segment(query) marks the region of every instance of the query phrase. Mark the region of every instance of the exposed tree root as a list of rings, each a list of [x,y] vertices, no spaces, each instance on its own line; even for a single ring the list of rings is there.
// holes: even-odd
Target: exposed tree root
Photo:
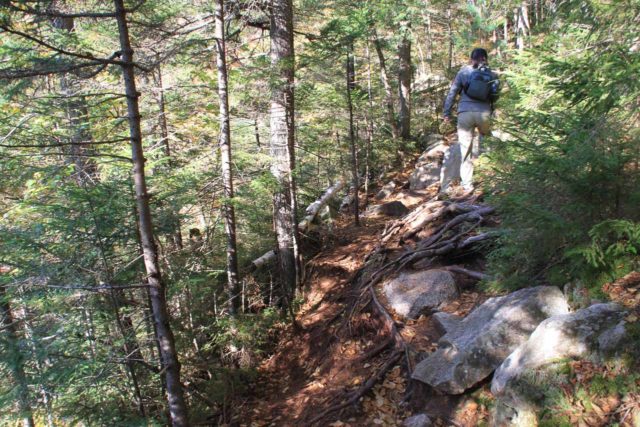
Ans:
[[[401,357],[403,352],[398,350],[393,352],[391,355],[379,370],[365,382],[362,386],[352,393],[350,397],[346,401],[328,408],[308,422],[310,426],[320,421],[328,415],[332,413],[343,409],[352,405],[355,405],[359,400],[362,397],[375,386],[375,385],[388,371],[392,369]]]
[[[458,266],[447,266],[442,268],[445,270],[452,271],[452,272],[464,274],[472,278],[479,280],[486,280],[491,278],[491,276],[481,272],[471,270]]]
[[[308,422],[311,426],[331,414],[358,403],[360,398],[373,388],[404,355],[408,373],[412,371],[413,365],[410,355],[411,349],[398,330],[398,325],[377,298],[375,287],[388,275],[401,270],[406,266],[426,258],[433,259],[444,255],[459,254],[470,249],[476,244],[494,237],[495,233],[490,232],[470,235],[486,218],[494,212],[494,208],[466,203],[437,202],[431,201],[394,223],[384,231],[380,245],[367,256],[384,251],[384,244],[390,240],[392,236],[404,231],[402,239],[411,238],[430,222],[440,219],[450,214],[457,214],[453,218],[440,226],[428,237],[397,258],[382,265],[366,278],[363,267],[352,279],[355,284],[356,298],[350,308],[343,309],[339,313],[346,313],[344,320],[337,330],[339,331],[346,325],[350,326],[352,316],[368,307],[383,321],[387,336],[381,343],[362,354],[357,360],[361,362],[373,358],[390,349],[390,353],[381,367],[365,381],[362,386],[346,395],[341,403],[329,407]],[[450,266],[446,269],[478,279],[487,279],[485,274],[456,266]]]

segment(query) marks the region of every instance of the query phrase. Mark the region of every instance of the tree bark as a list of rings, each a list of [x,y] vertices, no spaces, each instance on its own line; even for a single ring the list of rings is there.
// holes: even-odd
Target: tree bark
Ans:
[[[98,173],[96,162],[91,156],[94,152],[91,146],[92,140],[92,136],[89,130],[88,121],[89,114],[85,98],[78,95],[76,85],[71,75],[64,73],[60,75],[60,88],[64,98],[66,114],[70,129],[69,145],[66,149],[69,159],[75,168],[74,180],[80,185],[88,184],[93,182],[97,179]],[[74,30],[74,19],[69,17],[59,18],[52,19],[52,25],[56,28],[70,33]]]
[[[359,211],[359,182],[358,163],[356,141],[354,129],[354,120],[353,111],[352,92],[355,88],[355,67],[353,53],[353,47],[349,46],[346,63],[346,94],[349,119],[349,139],[351,159],[352,185],[354,189],[354,201],[353,205],[354,221],[355,226],[360,226]]]
[[[259,130],[258,121],[257,116],[254,120],[254,132],[256,144],[259,152],[261,149],[261,144]]]
[[[399,88],[400,110],[399,118],[400,124],[400,135],[405,141],[411,138],[411,86],[412,74],[411,51],[411,43],[407,33],[398,46],[399,66]]]
[[[229,309],[232,316],[238,314],[239,304],[238,294],[239,290],[235,211],[233,204],[234,192],[233,186],[232,159],[228,91],[228,82],[226,58],[226,47],[224,17],[224,0],[216,0],[215,17],[215,29],[218,82],[220,133],[219,145],[221,156],[221,166],[224,197],[223,212],[227,242],[226,251],[227,282],[230,305]]]
[[[374,32],[374,43],[380,66],[380,76],[385,92],[385,103],[387,114],[387,119],[391,128],[392,137],[397,139],[399,135],[399,131],[395,116],[393,93],[386,66],[386,62],[380,41],[375,30]]]
[[[169,139],[169,131],[166,112],[166,103],[165,99],[161,66],[158,63],[155,81],[159,92],[157,99],[159,114],[158,122],[161,134],[162,141],[161,141],[167,161],[167,165],[171,169],[174,167]],[[179,216],[179,212],[176,212],[173,207],[170,207],[171,211],[172,232],[171,239],[176,249],[181,250],[183,249],[183,240],[181,232],[181,222]]]
[[[270,30],[272,79],[270,117],[270,154],[272,159],[271,172],[279,186],[273,197],[274,207],[274,226],[276,234],[280,277],[286,296],[290,299],[295,291],[299,274],[297,257],[298,245],[298,236],[295,213],[295,184],[293,173],[295,166],[294,139],[294,65],[295,59],[293,41],[293,10],[291,0],[271,0],[271,19]]]
[[[452,19],[451,6],[448,6],[447,11],[447,16],[448,38],[448,70],[451,71],[453,64],[453,50],[454,46],[453,31]]]
[[[144,168],[145,161],[142,144],[139,105],[139,94],[136,87],[133,58],[133,51],[131,46],[125,8],[123,0],[114,0],[115,9],[123,64],[121,65],[127,101],[127,107],[133,166],[133,176],[137,205],[140,237],[143,249],[144,264],[147,274],[153,315],[157,330],[157,338],[160,344],[161,356],[166,379],[168,406],[172,424],[177,427],[189,426],[186,404],[180,377],[180,365],[178,360],[174,337],[171,328],[165,293],[166,293],[160,270],[157,250],[153,235],[152,218]]]
[[[369,42],[367,41],[366,49],[367,65],[367,87],[368,109],[365,115],[367,123],[366,122],[367,130],[367,136],[365,150],[364,191],[365,195],[364,204],[364,209],[368,204],[370,177],[370,161],[373,139],[373,102],[372,89],[371,66],[371,59]]]
[[[27,378],[24,369],[24,357],[20,351],[18,329],[16,325],[16,321],[13,315],[10,302],[4,286],[0,286],[0,316],[2,328],[5,332],[6,337],[6,351],[11,359],[9,362],[9,367],[16,385],[17,391],[17,404],[23,427],[35,427],[32,409],[30,404]]]

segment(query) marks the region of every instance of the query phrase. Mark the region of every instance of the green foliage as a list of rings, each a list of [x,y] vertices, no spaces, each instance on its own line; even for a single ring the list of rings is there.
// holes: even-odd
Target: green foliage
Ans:
[[[539,47],[516,57],[507,74],[509,88],[500,108],[506,113],[499,126],[513,135],[513,140],[493,141],[492,163],[485,180],[492,194],[491,200],[502,212],[505,230],[500,247],[491,255],[491,265],[506,287],[526,286],[543,279],[559,285],[578,277],[590,285],[600,281],[603,274],[613,279],[637,264],[638,203],[640,174],[635,166],[640,143],[637,127],[637,111],[632,102],[640,93],[640,86],[633,76],[640,65],[639,55],[632,55],[633,37],[627,29],[633,13],[617,13],[596,0],[582,3],[589,13],[579,17],[571,13],[559,14],[555,23],[557,34],[547,37]]]

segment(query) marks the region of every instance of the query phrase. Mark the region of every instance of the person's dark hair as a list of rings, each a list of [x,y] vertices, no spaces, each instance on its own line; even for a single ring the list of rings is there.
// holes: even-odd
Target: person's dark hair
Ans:
[[[485,49],[481,48],[475,48],[471,53],[470,57],[474,64],[475,65],[486,62],[488,58],[488,53]]]

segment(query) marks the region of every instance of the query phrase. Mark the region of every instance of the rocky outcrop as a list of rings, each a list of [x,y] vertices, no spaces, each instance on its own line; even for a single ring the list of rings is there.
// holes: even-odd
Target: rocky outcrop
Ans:
[[[605,304],[596,304],[569,314],[554,316],[541,323],[532,334],[529,339],[509,355],[495,372],[491,388],[493,393],[497,395],[503,392],[508,383],[528,370],[536,368],[550,362],[565,358],[576,358],[580,357],[599,358],[614,351],[624,336],[624,311],[615,302]]]
[[[403,423],[403,427],[431,427],[433,424],[431,420],[427,414],[420,414],[409,417]]]
[[[442,136],[435,134],[427,136],[429,147],[420,157],[416,163],[416,168],[409,179],[410,190],[419,190],[424,189],[435,183],[439,182],[440,172],[440,164],[445,152],[448,148]]]
[[[462,320],[463,319],[459,316],[444,312],[436,312],[432,317],[435,324],[438,328],[444,334],[452,332],[457,328],[458,328]]]
[[[383,287],[389,305],[400,315],[409,318],[413,318],[418,317],[421,313],[434,311],[443,304],[450,301],[458,296],[458,292],[455,281],[451,273],[444,270],[427,270],[418,272],[406,273],[402,273],[397,277],[387,282]]]
[[[387,197],[393,193],[397,186],[395,182],[394,181],[390,181],[390,182],[384,185],[378,192],[375,197],[377,200],[381,200]]]
[[[568,306],[562,292],[556,287],[541,286],[523,289],[501,297],[491,298],[475,309],[441,338],[439,342],[439,349],[417,365],[412,375],[414,379],[427,383],[439,391],[448,394],[459,394],[486,378],[506,359],[513,350],[526,341],[539,324],[549,317],[568,313]]]
[[[624,318],[625,313],[621,307],[614,303],[596,304],[569,314],[554,316],[541,323],[526,342],[519,346],[501,365],[494,374],[491,389],[498,399],[493,415],[494,425],[507,426],[531,426],[536,424],[538,408],[536,403],[538,395],[544,394],[544,378],[553,378],[559,361],[578,358],[600,361],[620,348],[625,335]]]
[[[367,212],[367,216],[385,216],[400,217],[405,215],[409,213],[409,209],[400,201],[394,201],[372,206]]]

